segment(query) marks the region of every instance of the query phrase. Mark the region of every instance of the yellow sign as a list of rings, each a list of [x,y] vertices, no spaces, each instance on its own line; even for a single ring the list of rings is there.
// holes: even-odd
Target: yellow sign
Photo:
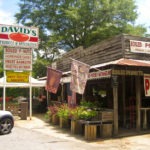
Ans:
[[[6,74],[6,82],[10,82],[21,83],[29,83],[29,72],[19,72],[7,71]]]

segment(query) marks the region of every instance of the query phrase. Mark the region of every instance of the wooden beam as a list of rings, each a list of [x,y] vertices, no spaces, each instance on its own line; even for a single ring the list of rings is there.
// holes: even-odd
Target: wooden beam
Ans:
[[[114,111],[114,135],[118,135],[118,87],[119,86],[115,85],[113,87],[113,97],[114,105],[113,103]]]
[[[125,128],[126,122],[126,105],[125,101],[126,97],[125,94],[126,96],[125,92],[126,94],[126,90],[125,86],[126,88],[125,80],[125,76],[122,76],[122,91],[123,105],[123,124]]]
[[[141,103],[141,90],[140,77],[138,76],[137,75],[135,81],[137,82],[135,83],[136,85],[135,84],[136,90],[136,130],[139,131],[140,131],[141,123],[140,109]]]

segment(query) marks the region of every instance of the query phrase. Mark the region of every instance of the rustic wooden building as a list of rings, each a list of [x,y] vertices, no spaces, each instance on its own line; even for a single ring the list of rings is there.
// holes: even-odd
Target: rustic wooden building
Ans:
[[[70,58],[72,58],[90,65],[91,67],[89,75],[89,79],[83,97],[87,100],[93,101],[96,99],[104,101],[104,107],[112,108],[114,112],[113,127],[113,131],[114,135],[119,135],[119,129],[122,128],[136,129],[137,132],[143,129],[150,129],[150,99],[149,94],[145,95],[144,82],[145,84],[144,76],[150,74],[150,38],[147,38],[123,34],[118,36],[117,36],[101,42],[91,46],[85,49],[82,47],[77,48],[65,54],[58,60],[56,64],[56,68],[64,72],[64,80],[61,80],[66,83],[70,82],[69,80],[70,76],[71,60]],[[64,100],[65,95],[65,91],[62,95]],[[64,86],[64,91],[68,90]],[[149,87],[146,88],[149,90]]]

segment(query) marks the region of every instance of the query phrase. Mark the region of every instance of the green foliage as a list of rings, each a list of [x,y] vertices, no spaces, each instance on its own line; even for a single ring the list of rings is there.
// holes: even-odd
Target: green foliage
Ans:
[[[134,23],[138,15],[137,14],[135,2],[134,0],[73,0],[64,1],[60,0],[37,0],[20,0],[20,12],[15,15],[18,22],[24,25],[33,26],[38,26],[40,29],[40,49],[45,50],[45,57],[46,59],[47,53],[51,52],[55,53],[55,51],[51,51],[54,47],[56,51],[59,48],[72,49],[80,46],[87,47],[105,39],[121,33],[127,33],[135,35],[143,36],[146,30],[143,26],[135,26]]]
[[[52,116],[52,114],[50,110],[48,110],[45,114],[45,116],[44,116],[46,120],[51,120]]]
[[[96,107],[94,102],[85,101],[81,101],[80,104],[82,106],[88,108],[92,108]]]
[[[55,115],[56,114],[57,115],[59,107],[55,105],[51,106],[49,106],[48,109],[48,114],[51,115]]]
[[[87,109],[87,107],[80,106],[76,106],[78,107],[73,108],[70,113],[71,114],[71,118],[75,120],[81,119],[85,120],[89,120],[96,116],[97,115],[97,111],[91,109]]]
[[[48,62],[47,62],[43,59],[38,59],[34,62],[33,67],[33,75],[35,78],[40,77],[46,76],[47,69],[46,66],[48,66]]]
[[[79,117],[81,119],[89,120],[96,116],[97,115],[97,111],[89,109],[86,109],[82,111]]]
[[[90,109],[89,109],[86,107],[80,106],[78,106],[72,109],[71,110],[70,115],[71,113],[71,118],[75,120],[81,119],[85,120],[89,120],[96,116],[97,115],[97,111]]]
[[[70,118],[74,120],[82,119],[86,120],[91,119],[97,115],[97,111],[91,109],[87,109],[87,108],[82,106],[70,107],[66,104],[63,104],[59,106],[50,106],[48,109],[48,111],[46,115],[47,116],[51,117],[53,114],[57,114],[60,117],[64,119],[68,119]]]
[[[71,119],[76,120],[80,119],[80,116],[84,110],[84,107],[79,106],[75,106],[77,107],[71,109],[70,113],[71,115],[70,114],[71,118]]]
[[[70,109],[67,104],[62,104],[64,105],[61,105],[58,109],[57,115],[62,118],[65,119],[69,119],[70,115]]]

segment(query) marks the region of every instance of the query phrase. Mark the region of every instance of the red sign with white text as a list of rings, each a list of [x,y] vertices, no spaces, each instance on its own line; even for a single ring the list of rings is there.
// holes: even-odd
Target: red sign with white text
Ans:
[[[38,48],[38,40],[39,32],[38,28],[32,27],[16,26],[4,25],[0,24],[0,45],[4,46],[15,47],[33,48]]]
[[[150,74],[144,74],[144,84],[145,96],[150,96]]]

